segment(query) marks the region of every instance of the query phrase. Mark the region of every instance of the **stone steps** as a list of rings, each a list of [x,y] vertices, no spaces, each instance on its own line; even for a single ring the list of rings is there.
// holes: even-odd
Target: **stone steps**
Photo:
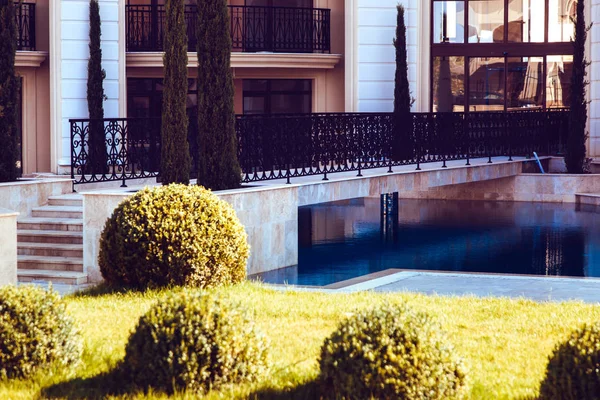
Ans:
[[[17,235],[18,267],[17,273],[19,282],[50,282],[58,284],[80,285],[88,282],[87,274],[83,273],[83,211],[82,198],[78,193],[59,196],[52,196],[48,198],[48,205],[33,209],[30,217],[18,220]]]
[[[86,274],[81,272],[45,270],[36,270],[18,269],[18,278],[19,282],[27,283],[32,282],[51,282],[56,284],[79,285],[88,283],[88,278]]]
[[[41,218],[51,218],[74,219],[83,219],[83,206],[52,206],[48,205],[32,209],[32,217]]]

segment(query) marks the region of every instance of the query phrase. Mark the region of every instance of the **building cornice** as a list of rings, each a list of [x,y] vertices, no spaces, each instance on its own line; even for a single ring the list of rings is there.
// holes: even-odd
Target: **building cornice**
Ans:
[[[16,51],[15,66],[18,67],[30,67],[39,68],[43,62],[48,58],[48,52],[42,51]]]
[[[332,69],[341,62],[342,56],[338,54],[270,53],[232,53],[231,58],[231,68],[295,68],[318,69]],[[159,52],[137,52],[133,53],[127,53],[127,67],[163,67],[163,53]],[[188,53],[188,68],[195,68],[197,65],[197,53]]]

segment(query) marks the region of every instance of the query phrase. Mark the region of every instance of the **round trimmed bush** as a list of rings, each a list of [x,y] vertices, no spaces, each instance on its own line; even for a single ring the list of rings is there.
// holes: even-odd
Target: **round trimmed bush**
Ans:
[[[559,399],[576,399],[580,400],[593,399],[600,399],[600,323],[587,324],[572,333],[568,339],[556,347],[548,362],[545,376],[540,389],[540,399],[546,400]]]
[[[82,341],[73,321],[66,311],[64,303],[56,292],[46,290],[32,286],[15,287],[11,286],[0,287],[0,378],[4,379],[21,378],[27,378],[40,369],[52,366],[67,367],[75,366],[80,360],[82,349]]]
[[[153,388],[170,393],[187,390],[203,392],[227,383],[238,383],[242,381],[252,381],[266,372],[268,364],[267,348],[268,344],[267,340],[255,327],[240,307],[214,295],[189,291],[170,296],[153,307],[146,315],[142,316],[126,347],[126,353],[123,365],[124,376],[135,386],[146,389]]]
[[[454,356],[453,351],[446,343],[445,336],[437,325],[425,313],[415,313],[404,304],[381,306],[374,309],[360,312],[342,322],[337,329],[322,345],[320,360],[321,377],[325,388],[337,398],[354,399],[443,399],[463,397],[466,391],[465,372],[461,360]]]
[[[205,288],[241,282],[246,278],[246,263],[250,252],[244,228],[230,205],[202,187],[173,184],[168,186],[149,188],[140,191],[120,204],[106,223],[101,236],[99,262],[101,272],[107,283],[140,288],[181,285]]]

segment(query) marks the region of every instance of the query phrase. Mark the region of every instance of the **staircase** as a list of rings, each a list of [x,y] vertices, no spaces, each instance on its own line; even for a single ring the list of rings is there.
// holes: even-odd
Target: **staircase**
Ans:
[[[18,266],[17,274],[19,282],[51,282],[55,284],[77,285],[87,283],[87,276],[83,271],[83,204],[81,195],[75,194],[61,195],[48,198],[48,205],[33,209],[31,217],[18,220],[17,232]]]

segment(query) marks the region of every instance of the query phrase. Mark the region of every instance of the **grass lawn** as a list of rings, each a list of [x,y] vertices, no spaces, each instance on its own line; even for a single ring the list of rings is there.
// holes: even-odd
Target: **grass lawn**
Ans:
[[[271,341],[272,372],[261,381],[254,384],[231,387],[206,395],[207,399],[252,398],[266,399],[315,398],[312,383],[319,372],[317,361],[321,343],[335,328],[338,322],[354,310],[372,306],[383,301],[405,301],[415,309],[425,311],[436,317],[446,331],[457,352],[464,357],[469,367],[471,399],[525,399],[535,397],[544,372],[547,358],[556,343],[566,337],[570,331],[583,323],[600,320],[600,307],[581,303],[539,303],[523,300],[436,297],[413,294],[390,294],[360,293],[351,295],[274,291],[257,284],[248,283],[235,287],[218,291],[246,306]],[[163,292],[134,293],[88,294],[67,297],[68,307],[78,322],[85,339],[84,362],[72,375],[66,375],[60,371],[40,374],[32,380],[0,383],[0,399],[65,398],[163,398],[158,394],[131,393],[123,397],[110,396],[110,376],[107,372],[124,356],[124,347],[129,334],[142,314],[155,302],[167,295]],[[198,398],[192,394],[181,394],[176,398],[187,399]]]

